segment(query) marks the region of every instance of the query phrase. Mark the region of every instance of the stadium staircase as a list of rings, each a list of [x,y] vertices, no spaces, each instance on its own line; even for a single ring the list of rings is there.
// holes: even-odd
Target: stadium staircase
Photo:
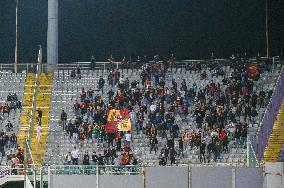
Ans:
[[[31,152],[33,156],[34,164],[39,164],[40,166],[43,162],[45,158],[46,148],[47,144],[48,130],[48,120],[50,109],[50,103],[52,87],[53,79],[53,73],[47,73],[49,74],[41,73],[39,79],[39,86],[37,98],[37,109],[41,108],[43,114],[41,128],[42,126],[42,132],[41,137],[39,142],[36,138],[37,130],[36,131],[37,127],[38,120],[35,119],[32,134],[31,148]]]
[[[273,129],[269,139],[268,145],[265,150],[264,155],[264,162],[276,162],[278,161],[280,150],[281,152],[282,145],[284,141],[284,101],[283,101],[277,117],[277,120],[275,121]]]
[[[35,84],[35,73],[28,73],[26,78],[24,90],[23,101],[23,105],[20,118],[20,124],[18,134],[18,143],[23,149],[24,147],[24,143],[25,137],[26,137],[29,130],[30,124],[30,118],[32,109],[33,99]]]

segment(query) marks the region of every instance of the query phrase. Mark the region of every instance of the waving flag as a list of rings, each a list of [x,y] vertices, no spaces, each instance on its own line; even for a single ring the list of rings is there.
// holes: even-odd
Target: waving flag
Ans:
[[[259,75],[259,68],[257,64],[253,63],[247,63],[247,73],[249,78],[256,79]]]
[[[129,110],[128,110],[122,109],[124,110],[110,110],[108,115],[106,127],[106,131],[108,132],[125,131],[131,131],[131,123],[129,117]]]

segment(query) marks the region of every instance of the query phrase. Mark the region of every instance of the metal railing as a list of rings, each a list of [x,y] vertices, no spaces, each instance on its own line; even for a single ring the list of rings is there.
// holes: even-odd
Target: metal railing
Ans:
[[[172,66],[175,68],[187,68],[188,65],[193,64],[201,64],[206,66],[210,64],[225,65],[235,64],[234,63],[234,61],[228,58],[229,59],[214,59],[186,60],[181,60],[174,62]],[[52,70],[70,70],[75,69],[79,65],[82,70],[90,70],[90,62],[74,62],[65,64],[60,63],[55,65],[48,65],[50,66],[52,66]],[[17,68],[18,72],[23,72],[21,71],[30,72],[36,72],[37,70],[37,63],[32,63],[28,62],[30,63],[19,63],[17,64]],[[13,72],[15,68],[15,64],[13,63],[0,63],[0,71],[11,71]],[[95,65],[96,63],[95,69],[98,70],[106,70],[110,68],[110,63],[108,62],[96,62]],[[120,62],[115,61],[114,64],[113,62],[115,68],[118,68],[123,69],[126,67]],[[48,68],[48,66],[46,63],[43,63],[41,67],[41,72],[47,72]],[[279,56],[275,56],[271,58],[268,59],[272,59],[271,60],[279,62]],[[256,62],[256,58],[250,58],[249,60],[252,62]],[[261,60],[263,61],[268,58],[262,56]],[[134,61],[130,63],[134,65],[134,66],[138,63]],[[127,68],[136,68],[132,66],[131,66]],[[150,64],[154,61],[149,61]]]
[[[143,173],[143,166],[128,165],[122,166],[123,165],[118,166],[112,165],[103,165],[105,166],[97,165],[53,165],[49,167],[49,171],[51,174],[62,175],[75,175],[73,174],[82,175],[98,175],[96,174],[103,175],[138,175]]]

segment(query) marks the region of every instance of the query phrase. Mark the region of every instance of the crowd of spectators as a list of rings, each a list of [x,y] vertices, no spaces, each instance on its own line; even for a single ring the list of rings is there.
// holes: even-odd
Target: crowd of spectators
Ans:
[[[196,63],[186,66],[189,75],[192,71],[200,74],[200,79],[212,78],[209,84],[201,88],[197,86],[198,79],[189,84],[183,79],[181,83],[172,78],[170,87],[166,87],[165,78],[168,70],[173,68],[175,59],[172,55],[167,62],[159,62],[159,57],[155,56],[153,62],[149,63],[144,60],[137,61],[141,71],[140,78],[130,82],[119,69],[110,68],[107,80],[100,76],[97,85],[90,88],[81,88],[80,99],[73,101],[74,114],[68,114],[69,118],[67,123],[67,115],[63,110],[61,116],[62,127],[70,136],[70,142],[78,143],[80,147],[84,147],[84,140],[107,143],[103,153],[96,155],[96,147],[90,157],[88,153],[81,154],[83,160],[83,164],[88,165],[90,161],[96,164],[113,164],[117,165],[132,164],[137,164],[137,160],[134,156],[132,150],[133,134],[142,134],[148,136],[149,150],[149,155],[159,155],[159,165],[176,164],[176,158],[184,157],[184,150],[187,148],[199,150],[199,162],[219,162],[221,153],[229,153],[229,143],[233,142],[235,148],[246,148],[246,142],[249,124],[255,124],[259,108],[264,108],[272,95],[272,91],[254,90],[254,79],[249,78],[246,69],[246,59],[231,58],[230,66],[233,72],[228,75],[221,66],[210,62],[205,66],[210,68],[210,75],[204,71],[204,65]],[[111,109],[129,109],[129,115],[132,126],[132,130],[128,132],[107,132],[106,127],[108,114]],[[78,164],[79,152],[76,148],[66,156],[66,164]],[[181,129],[181,125],[177,124],[176,117],[182,117],[182,122],[187,125],[185,129]],[[214,83],[214,77],[222,76],[222,83]],[[260,71],[268,70],[270,66],[262,65]],[[194,118],[195,123],[188,125],[188,118]],[[111,89],[105,91],[107,83]],[[123,60],[124,66],[130,66]],[[78,66],[76,73],[80,73]]]
[[[13,121],[12,120],[16,117],[11,117],[10,113],[12,110],[14,114],[19,113],[22,107],[21,101],[17,99],[19,98],[18,97],[16,93],[13,94],[9,93],[6,98],[4,104],[0,103],[0,120],[1,124],[0,137],[0,151],[1,155],[0,160],[2,165],[6,165],[10,163],[14,166],[18,164],[22,164],[23,160],[22,159],[23,155],[21,155],[19,151],[22,150],[18,147],[17,140],[17,134],[16,136],[17,131],[14,127]]]

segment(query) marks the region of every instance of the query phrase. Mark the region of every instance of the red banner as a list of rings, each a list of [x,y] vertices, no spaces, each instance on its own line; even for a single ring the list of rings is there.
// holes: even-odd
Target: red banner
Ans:
[[[125,110],[126,109],[122,110],[110,110],[108,116],[106,127],[106,131],[108,132],[125,131],[131,131],[131,123],[129,117],[129,110]]]

